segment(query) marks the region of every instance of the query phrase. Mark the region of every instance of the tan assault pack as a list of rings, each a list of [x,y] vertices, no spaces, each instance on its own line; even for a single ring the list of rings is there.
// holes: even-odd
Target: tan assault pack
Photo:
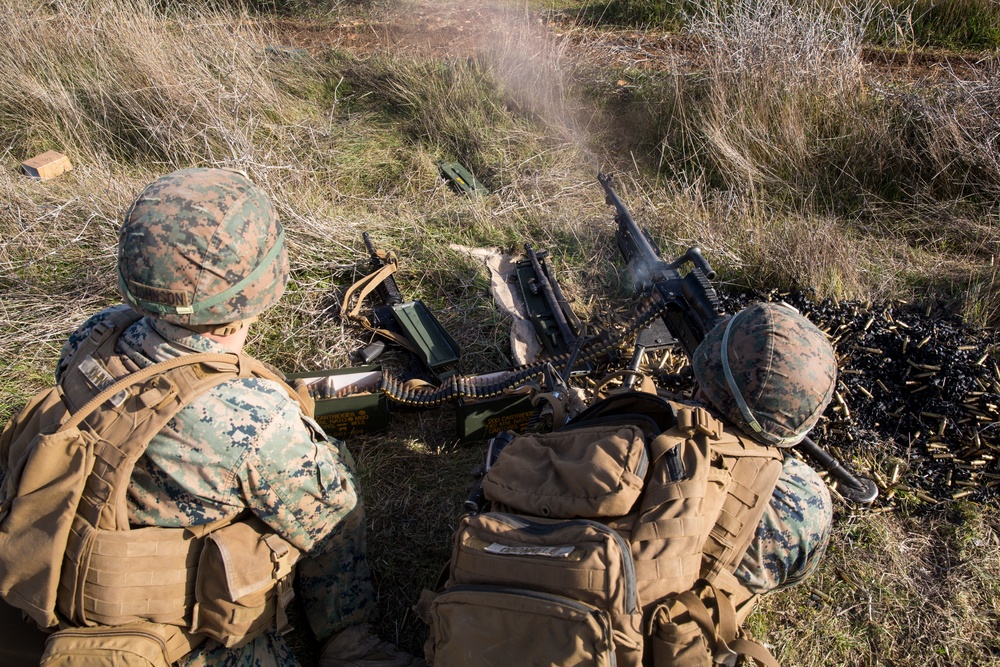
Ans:
[[[39,393],[8,424],[0,437],[0,464],[4,469],[0,525],[0,597],[52,634],[42,664],[48,667],[92,663],[96,656],[123,665],[167,665],[184,655],[209,636],[229,646],[243,644],[283,619],[283,608],[291,598],[291,570],[300,553],[256,519],[243,517],[185,529],[129,526],[125,494],[133,468],[152,438],[191,400],[224,381],[253,375],[280,382],[294,399],[302,400],[280,377],[246,354],[190,354],[141,369],[129,368],[113,348],[119,334],[140,316],[124,310],[98,326],[77,351],[59,385]]]
[[[533,665],[601,665],[675,667],[707,667],[715,663],[734,664],[739,655],[749,655],[766,665],[777,665],[765,648],[742,637],[740,626],[756,600],[732,574],[752,539],[781,470],[781,453],[724,432],[721,424],[703,409],[668,402],[654,395],[636,392],[617,395],[592,406],[565,427],[551,433],[518,435],[505,447],[482,481],[492,511],[465,516],[458,527],[446,579],[437,591],[424,591],[416,610],[431,629],[424,653],[434,667]]]

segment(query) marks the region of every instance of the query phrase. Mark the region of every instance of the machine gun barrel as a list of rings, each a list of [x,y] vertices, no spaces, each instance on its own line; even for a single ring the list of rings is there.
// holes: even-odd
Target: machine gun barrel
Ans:
[[[663,261],[659,248],[646,231],[638,226],[610,184],[611,179],[600,172],[597,177],[607,196],[607,202],[615,207],[617,228],[616,237],[621,255],[626,262],[637,293],[657,295],[667,306],[663,319],[672,336],[677,339],[690,357],[700,342],[714,326],[724,319],[724,310],[716,292],[710,281],[717,275],[697,247],[692,247],[673,262]],[[689,270],[683,275],[680,270],[689,266]]]
[[[631,215],[610,184],[610,178],[599,172],[598,179],[605,191],[607,203],[614,206],[616,210],[615,222],[618,226],[616,237],[620,252],[627,264],[637,292],[646,291],[669,271],[667,264],[660,257],[660,250],[648,233],[637,225]]]

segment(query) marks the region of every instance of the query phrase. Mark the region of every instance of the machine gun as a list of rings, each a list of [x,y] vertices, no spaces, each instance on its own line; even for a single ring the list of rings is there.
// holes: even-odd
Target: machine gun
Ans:
[[[646,296],[656,294],[666,307],[662,318],[670,333],[681,345],[689,358],[708,332],[727,317],[716,292],[710,281],[717,277],[698,247],[691,247],[680,257],[672,262],[665,262],[660,255],[660,250],[649,234],[638,226],[625,206],[612,188],[608,177],[600,173],[598,179],[605,191],[608,203],[616,207],[615,222],[619,225],[615,235],[620,253],[627,265],[636,293]],[[680,270],[690,264],[690,270],[684,275]]]
[[[620,253],[627,264],[637,294],[658,298],[664,307],[661,318],[670,334],[681,346],[690,360],[698,345],[713,328],[728,317],[711,282],[717,276],[696,246],[689,249],[673,263],[664,261],[656,244],[648,233],[638,226],[610,184],[610,179],[600,172],[597,179],[605,190],[607,203],[616,207],[616,238]],[[878,488],[872,480],[854,476],[833,457],[807,436],[797,447],[826,468],[839,482],[839,491],[846,497],[857,502],[870,503],[878,496]],[[631,371],[637,371],[645,348],[641,334],[630,367]],[[680,273],[687,265],[691,265],[686,274]]]

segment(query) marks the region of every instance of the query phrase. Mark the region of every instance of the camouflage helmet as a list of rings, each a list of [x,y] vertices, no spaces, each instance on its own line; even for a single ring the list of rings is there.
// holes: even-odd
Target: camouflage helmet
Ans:
[[[128,210],[118,239],[118,287],[125,301],[138,312],[201,331],[231,332],[212,326],[250,320],[277,302],[284,290],[289,270],[283,230],[268,196],[243,175],[232,170],[195,168],[176,171],[157,179],[144,189]]]
[[[787,305],[772,303],[758,303],[743,310],[714,328],[695,350],[692,365],[702,396],[726,418],[755,439],[770,445],[787,447],[799,443],[815,425],[832,398],[835,389],[837,365],[834,350],[824,334],[807,319]]]

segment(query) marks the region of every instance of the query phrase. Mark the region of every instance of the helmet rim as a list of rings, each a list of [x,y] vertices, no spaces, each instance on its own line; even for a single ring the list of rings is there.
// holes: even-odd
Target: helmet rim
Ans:
[[[788,447],[799,443],[817,423],[833,396],[836,384],[836,356],[826,336],[806,318],[786,304],[760,303],[744,309],[711,331],[695,351],[692,364],[702,397],[728,420],[752,438],[773,446]]]

